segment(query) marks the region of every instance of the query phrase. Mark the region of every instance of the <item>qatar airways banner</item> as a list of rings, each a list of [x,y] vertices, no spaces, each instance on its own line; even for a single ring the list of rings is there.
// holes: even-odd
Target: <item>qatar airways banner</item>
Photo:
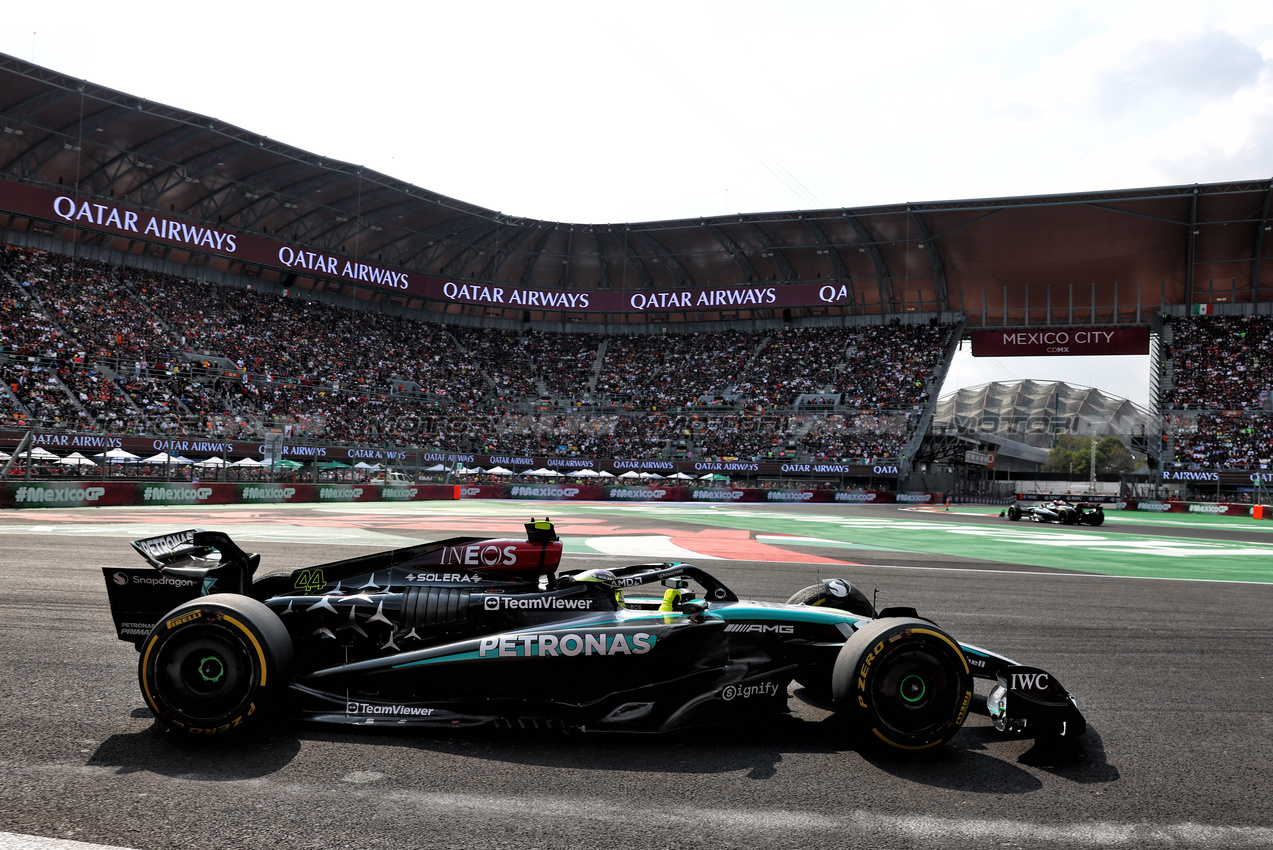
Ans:
[[[972,353],[973,357],[1136,355],[1149,353],[1150,332],[1148,327],[1078,327],[1071,328],[972,330]]]
[[[38,186],[0,180],[0,210],[89,230],[138,239],[318,278],[350,282],[432,300],[526,310],[621,313],[706,311],[850,304],[852,298],[848,286],[816,283],[775,286],[743,286],[634,292],[588,291],[558,291],[515,286],[460,283],[390,268],[354,257],[320,253],[304,246],[208,226],[179,216],[138,210],[103,199],[91,198]]]
[[[529,468],[548,467],[563,471],[563,475],[586,469],[618,476],[626,472],[647,471],[667,477],[677,473],[698,478],[708,474],[744,477],[777,475],[795,478],[814,477],[900,477],[901,469],[894,460],[869,463],[740,461],[679,461],[656,459],[553,458],[470,453],[437,452],[358,446],[315,445],[289,441],[278,446],[279,457],[308,464],[328,461],[382,463],[401,469],[421,468],[442,464],[446,466]],[[195,459],[208,457],[264,459],[268,448],[261,442],[121,436],[59,432],[33,432],[31,446],[57,453],[59,457],[76,450],[98,461],[105,451],[119,448],[137,455],[141,461],[160,452]],[[233,468],[226,472],[213,468],[200,473],[204,479],[262,477],[263,472]],[[11,454],[26,434],[21,430],[0,430],[0,449]],[[143,467],[141,475],[165,475],[163,463]],[[107,475],[109,470],[100,466],[88,474]],[[112,472],[127,464],[113,463]],[[17,465],[26,467],[25,459]]]

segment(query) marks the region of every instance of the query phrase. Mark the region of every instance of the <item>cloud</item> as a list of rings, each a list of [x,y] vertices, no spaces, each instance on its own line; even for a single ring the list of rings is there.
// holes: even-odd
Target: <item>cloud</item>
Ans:
[[[1264,61],[1259,49],[1244,43],[1232,33],[1209,28],[1200,32],[1184,34],[1172,39],[1154,38],[1131,46],[1108,67],[1101,69],[1095,76],[1096,95],[1095,106],[1105,115],[1114,116],[1140,108],[1148,99],[1186,95],[1214,100],[1230,96],[1245,87],[1257,83]]]

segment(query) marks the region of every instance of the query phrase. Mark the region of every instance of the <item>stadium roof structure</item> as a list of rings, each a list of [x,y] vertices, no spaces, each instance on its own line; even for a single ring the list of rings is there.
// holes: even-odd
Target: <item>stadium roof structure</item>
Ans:
[[[1109,395],[1097,389],[1064,383],[1026,380],[1014,382],[994,382],[962,389],[939,398],[933,416],[933,430],[977,438],[995,438],[1045,449],[1051,447],[1055,435],[1064,434],[1086,437],[1125,437],[1156,433],[1156,419],[1153,414],[1128,400]]]
[[[449,198],[364,167],[330,159],[198,114],[153,102],[0,54],[0,186],[37,186],[189,220],[448,281],[565,291],[642,292],[695,288],[814,285],[821,295],[796,311],[801,315],[884,316],[962,310],[973,323],[1007,326],[1085,323],[1145,323],[1158,308],[1199,303],[1273,301],[1272,180],[1040,196],[928,202],[610,224],[541,221],[506,214]],[[159,245],[153,240],[88,233],[57,217],[18,212],[0,202],[0,229],[23,231],[316,289],[343,290],[348,282]],[[782,310],[747,306],[725,311],[672,310],[684,321],[771,318]],[[525,317],[521,311],[425,300],[399,305],[473,316]],[[645,316],[620,318],[590,314],[576,321],[647,321]]]

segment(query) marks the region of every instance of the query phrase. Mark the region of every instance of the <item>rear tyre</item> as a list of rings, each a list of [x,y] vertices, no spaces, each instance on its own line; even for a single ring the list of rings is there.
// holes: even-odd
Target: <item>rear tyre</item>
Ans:
[[[832,676],[832,694],[838,711],[865,743],[893,752],[913,752],[928,749],[950,740],[964,724],[973,696],[973,679],[962,651],[953,639],[930,622],[906,618],[887,618],[875,621],[854,634],[839,653]]]
[[[144,643],[139,662],[139,681],[143,697],[162,725],[193,738],[238,733],[256,726],[272,713],[289,684],[292,662],[292,643],[287,630],[274,612],[257,600],[235,594],[216,594],[180,604],[156,625]]]
[[[1086,515],[1085,520],[1088,525],[1095,527],[1102,525],[1105,519],[1103,511],[1099,512],[1092,512]]]
[[[841,580],[832,580],[830,588],[822,583],[806,587],[796,592],[787,600],[787,604],[804,605],[841,610],[863,617],[875,617],[873,605],[863,592],[850,582]],[[831,665],[810,665],[803,667],[793,680],[798,685],[807,689],[815,699],[825,702],[831,701]]]
[[[850,582],[836,579],[831,581],[830,589],[825,583],[806,587],[796,592],[787,600],[787,604],[799,604],[843,610],[864,617],[874,617],[875,613],[872,604],[862,591]]]
[[[1012,521],[1019,521],[1022,517],[1022,510],[1018,505],[1014,504],[1008,507],[1007,512],[1007,518]]]

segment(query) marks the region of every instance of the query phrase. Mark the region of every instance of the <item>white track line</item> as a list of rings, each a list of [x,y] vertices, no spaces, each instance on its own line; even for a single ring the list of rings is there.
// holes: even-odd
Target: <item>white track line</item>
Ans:
[[[112,845],[102,845],[71,840],[50,838],[10,833],[0,831],[0,850],[131,850]]]

